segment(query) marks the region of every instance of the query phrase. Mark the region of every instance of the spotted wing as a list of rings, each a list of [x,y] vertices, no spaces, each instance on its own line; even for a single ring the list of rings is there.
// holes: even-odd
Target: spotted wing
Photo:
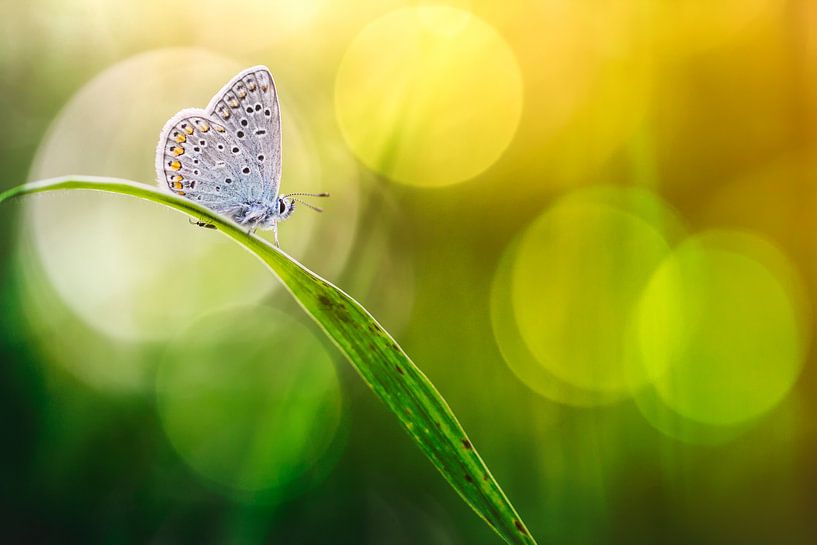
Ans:
[[[156,153],[156,168],[159,185],[179,195],[200,203],[217,212],[230,214],[242,203],[253,199],[252,188],[261,186],[261,174],[259,168],[251,168],[249,163],[238,159],[247,152],[224,125],[212,119],[206,111],[198,109],[187,109],[179,112],[168,121],[162,131]]]
[[[238,74],[213,98],[207,109],[210,117],[225,126],[230,136],[234,138],[242,152],[247,155],[241,159],[254,171],[260,172],[261,187],[252,188],[253,195],[259,195],[262,202],[273,202],[278,195],[281,173],[281,126],[280,111],[276,88],[269,69],[263,66],[255,66]]]

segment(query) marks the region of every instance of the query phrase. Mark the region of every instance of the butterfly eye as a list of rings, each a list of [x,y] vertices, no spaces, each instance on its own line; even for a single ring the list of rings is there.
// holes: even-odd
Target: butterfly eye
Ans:
[[[279,214],[283,214],[285,212],[286,206],[282,198],[279,201]]]

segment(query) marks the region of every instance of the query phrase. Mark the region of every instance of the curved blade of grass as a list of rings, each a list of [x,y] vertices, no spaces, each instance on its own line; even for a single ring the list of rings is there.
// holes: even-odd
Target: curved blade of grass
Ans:
[[[309,270],[265,240],[247,233],[237,224],[190,201],[136,182],[124,180],[90,177],[67,177],[40,181],[22,185],[0,194],[0,203],[15,196],[55,190],[77,189],[94,190],[130,195],[158,203],[207,221],[249,251],[267,265],[345,356],[376,395],[382,399],[414,441],[460,495],[508,544],[536,544],[509,501],[489,471],[442,396],[393,339],[359,303],[341,290]]]

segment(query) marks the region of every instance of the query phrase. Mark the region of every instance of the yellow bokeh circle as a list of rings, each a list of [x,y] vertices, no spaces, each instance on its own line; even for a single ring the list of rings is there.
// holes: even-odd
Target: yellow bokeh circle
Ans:
[[[506,250],[501,258],[493,279],[490,298],[492,328],[497,346],[503,358],[513,373],[530,389],[546,399],[565,405],[583,407],[605,405],[619,400],[620,396],[615,392],[606,392],[578,387],[558,378],[535,358],[526,345],[520,334],[512,303],[511,293],[513,266],[518,250],[518,241],[514,241]]]
[[[736,232],[710,231],[687,240],[665,261],[652,278],[639,306],[638,326],[641,356],[659,397],[670,409],[691,420],[715,426],[736,426],[759,416],[777,404],[790,390],[802,367],[807,341],[799,282],[785,257],[773,246],[757,236]]]
[[[512,302],[520,333],[533,357],[556,378],[576,387],[592,391],[624,395],[643,385],[649,377],[638,364],[632,327],[632,315],[652,274],[670,252],[668,227],[672,222],[659,220],[673,217],[658,199],[643,191],[608,188],[606,193],[584,192],[562,199],[533,222],[521,238],[512,276]]]
[[[380,18],[361,31],[348,48],[338,70],[335,93],[337,116],[345,139],[358,158],[371,169],[402,183],[426,187],[450,185],[474,177],[494,163],[510,143],[520,119],[523,99],[522,77],[514,53],[493,27],[467,11],[445,6],[422,6],[397,10]]]

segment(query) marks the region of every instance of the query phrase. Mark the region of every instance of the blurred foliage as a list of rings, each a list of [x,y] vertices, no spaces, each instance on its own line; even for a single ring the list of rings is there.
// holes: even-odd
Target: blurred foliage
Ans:
[[[242,494],[270,499],[293,484],[328,444],[337,426],[338,400],[337,387],[319,344],[294,321],[287,321],[250,307],[241,305],[202,317],[172,340],[173,347],[157,375],[156,388],[158,407],[166,433],[180,455],[202,476]],[[185,197],[140,182],[99,177],[70,176],[24,183],[0,194],[0,204],[16,197],[63,190],[91,190],[136,197],[188,214],[188,220],[218,230],[265,264],[398,420],[407,433],[464,500],[508,544],[535,545],[535,540],[485,465],[465,431],[440,394],[382,326],[354,299],[277,248],[234,222]]]
[[[194,16],[160,1],[35,0],[0,4],[0,113],[8,129],[0,142],[3,190],[23,180],[77,172],[151,180],[156,137],[165,119],[184,106],[201,106],[240,67],[266,63],[277,79],[284,116],[284,189],[331,191],[333,198],[322,216],[301,211],[280,229],[283,249],[351,293],[377,316],[440,389],[536,536],[544,543],[810,543],[817,532],[813,511],[817,496],[814,356],[810,350],[817,274],[817,6],[809,0],[644,1],[454,0],[429,4],[403,0],[197,2]],[[177,217],[131,201],[59,194],[3,208],[1,233],[0,409],[5,427],[0,469],[4,543],[497,543],[344,365],[334,365],[339,399],[336,438],[308,444],[315,465],[289,473],[294,485],[242,494],[202,473],[168,433],[158,382],[166,365],[186,365],[179,343],[236,297],[256,315],[298,316],[283,294],[257,282],[264,272],[251,259]],[[230,318],[228,326],[251,336],[261,326]],[[203,362],[200,371],[216,385],[222,371]],[[216,475],[237,474],[226,456]],[[214,421],[202,412],[189,433]],[[324,425],[311,420],[293,434]],[[244,419],[244,433],[263,424]],[[249,348],[236,361],[252,362]]]

